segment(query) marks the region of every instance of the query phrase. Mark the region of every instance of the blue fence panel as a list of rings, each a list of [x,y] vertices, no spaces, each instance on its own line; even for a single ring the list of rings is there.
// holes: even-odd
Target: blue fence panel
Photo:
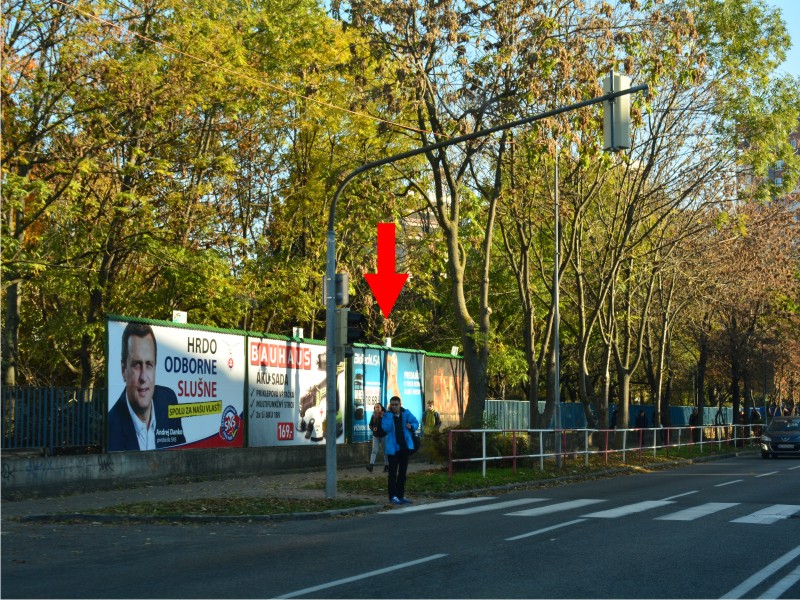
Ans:
[[[714,422],[718,411],[716,407],[705,407],[703,425],[726,424],[732,424],[732,408],[728,407],[723,407],[720,416],[719,423]],[[688,426],[690,417],[693,407],[689,406],[670,406],[670,424],[675,427]],[[629,418],[628,427],[633,427],[640,408],[644,410],[649,426],[653,425],[654,405],[633,405],[632,403],[629,407]],[[617,405],[611,405],[609,409],[609,414],[612,414]]]
[[[513,400],[499,400],[495,399],[486,401],[484,414],[488,421],[493,422],[498,429],[528,429],[530,420],[530,406],[527,401]],[[561,427],[569,429],[586,428],[586,418],[582,404],[577,403],[561,402]],[[545,407],[545,401],[539,401],[538,406],[539,414],[543,414]],[[549,423],[548,428],[552,428],[554,424],[554,417]]]
[[[74,448],[100,447],[103,442],[105,407],[105,392],[101,389],[86,390],[78,388],[37,388],[2,386],[0,390],[2,405],[2,449],[45,449],[51,453]]]
[[[492,426],[501,429],[528,429],[530,406],[527,401],[511,400],[496,400],[486,399],[484,414],[487,421],[492,423]]]

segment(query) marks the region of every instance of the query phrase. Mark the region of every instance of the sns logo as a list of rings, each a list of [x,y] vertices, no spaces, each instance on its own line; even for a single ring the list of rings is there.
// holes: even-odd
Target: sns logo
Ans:
[[[222,415],[219,436],[229,442],[233,441],[237,434],[240,426],[240,421],[236,409],[230,405],[225,408]]]

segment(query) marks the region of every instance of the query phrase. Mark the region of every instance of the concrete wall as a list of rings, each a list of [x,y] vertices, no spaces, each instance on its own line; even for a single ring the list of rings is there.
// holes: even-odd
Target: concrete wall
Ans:
[[[7,498],[20,498],[65,492],[87,491],[110,488],[156,480],[182,480],[196,478],[223,478],[236,476],[261,475],[283,471],[325,469],[325,446],[265,448],[202,449],[191,450],[131,452],[65,456],[9,456],[4,454],[2,458],[2,497]],[[364,465],[368,460],[371,443],[337,445],[337,466],[342,467]]]

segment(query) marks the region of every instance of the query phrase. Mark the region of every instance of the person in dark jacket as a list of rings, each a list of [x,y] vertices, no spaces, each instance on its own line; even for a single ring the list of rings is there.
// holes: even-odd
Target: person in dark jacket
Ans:
[[[372,442],[372,450],[369,463],[366,469],[372,473],[379,450],[383,456],[384,472],[388,472],[389,468],[386,453],[386,434],[381,425],[381,421],[385,412],[381,403],[375,403],[373,413],[369,424],[369,428],[373,435]]]
[[[389,403],[389,411],[385,413],[381,421],[381,427],[386,433],[386,453],[389,461],[388,484],[388,493],[390,503],[398,505],[412,503],[405,496],[405,483],[410,452],[415,449],[411,432],[419,429],[419,423],[416,417],[409,411],[403,408],[401,398],[393,395]]]
[[[186,442],[180,418],[169,418],[169,406],[179,404],[175,393],[169,387],[155,385],[157,347],[154,333],[150,325],[131,322],[125,328],[122,338],[121,366],[125,389],[108,414],[108,451],[141,450],[151,450],[175,446]]]

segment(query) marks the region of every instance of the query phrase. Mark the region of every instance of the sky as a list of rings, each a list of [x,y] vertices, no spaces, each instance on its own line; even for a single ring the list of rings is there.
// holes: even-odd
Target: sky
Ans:
[[[767,5],[776,7],[781,9],[783,19],[786,24],[792,39],[792,47],[788,50],[786,60],[778,71],[783,71],[795,76],[800,76],[800,0],[766,0]]]

